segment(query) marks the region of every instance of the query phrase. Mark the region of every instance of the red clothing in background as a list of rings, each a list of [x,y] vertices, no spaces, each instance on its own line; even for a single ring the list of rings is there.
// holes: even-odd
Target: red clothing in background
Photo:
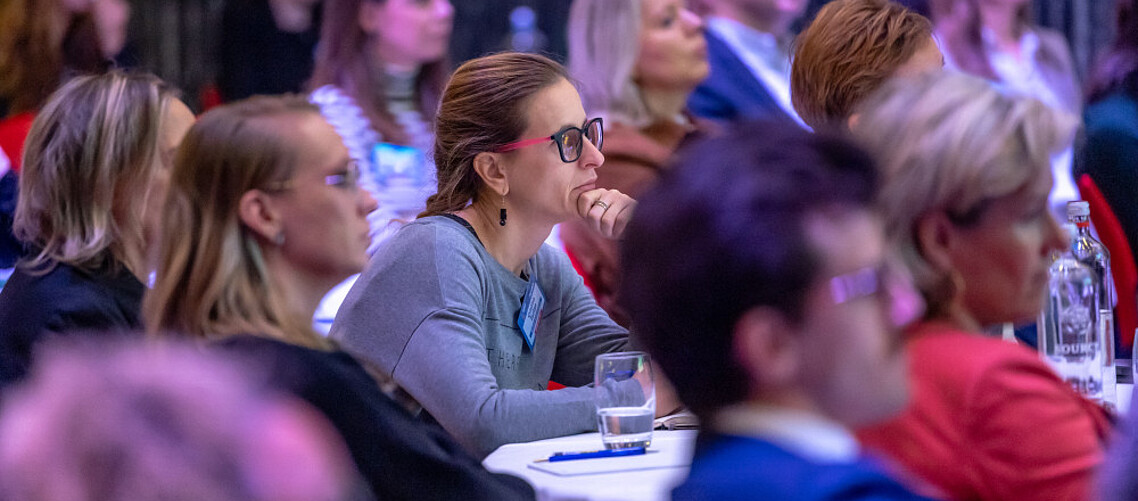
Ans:
[[[22,155],[24,144],[30,130],[35,114],[31,112],[26,112],[10,116],[0,121],[0,147],[9,158],[13,171],[19,173],[22,162]]]
[[[931,322],[916,325],[908,331],[912,400],[903,415],[881,425],[859,431],[857,435],[866,447],[893,457],[902,466],[937,487],[953,499],[1069,500],[1090,498],[1093,472],[1103,459],[1104,442],[1111,428],[1105,411],[1071,390],[1031,349],[982,335],[959,331],[946,324]]]

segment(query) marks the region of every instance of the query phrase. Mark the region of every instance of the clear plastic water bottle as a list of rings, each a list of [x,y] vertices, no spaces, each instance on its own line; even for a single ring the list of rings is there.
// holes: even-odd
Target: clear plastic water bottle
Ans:
[[[1071,251],[1075,259],[1092,269],[1099,280],[1100,289],[1097,309],[1098,319],[1097,326],[1100,331],[1103,369],[1103,399],[1108,406],[1117,406],[1115,357],[1114,306],[1114,288],[1110,264],[1110,255],[1106,247],[1090,233],[1090,214],[1089,203],[1085,201],[1074,201],[1067,204],[1068,221],[1076,226],[1077,233],[1072,236]]]
[[[1102,402],[1103,352],[1098,310],[1101,286],[1094,270],[1081,263],[1068,253],[1056,258],[1049,269],[1048,294],[1046,304],[1040,322],[1040,349],[1045,358],[1061,377],[1077,391],[1093,401]]]

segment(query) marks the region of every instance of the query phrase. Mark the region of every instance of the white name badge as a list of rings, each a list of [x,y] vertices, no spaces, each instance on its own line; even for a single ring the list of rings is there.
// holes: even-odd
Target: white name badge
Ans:
[[[536,331],[543,309],[545,302],[544,296],[536,281],[536,277],[531,277],[523,298],[521,308],[518,315],[517,324],[521,330],[524,338],[531,352],[534,350]]]

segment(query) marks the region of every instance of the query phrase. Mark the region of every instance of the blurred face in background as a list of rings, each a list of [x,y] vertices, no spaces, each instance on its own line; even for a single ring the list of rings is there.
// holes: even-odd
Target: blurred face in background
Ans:
[[[807,4],[807,0],[726,0],[735,4],[742,17],[756,28],[762,28],[777,36],[782,36],[789,28],[792,22],[802,15]]]
[[[634,78],[637,84],[646,89],[677,90],[689,92],[707,77],[709,71],[702,19],[685,7],[681,0],[642,0],[641,13],[640,51],[634,70]]]
[[[361,5],[359,22],[362,29],[368,35],[373,54],[388,66],[410,69],[442,59],[446,56],[452,27],[454,10],[449,0],[364,0]]]
[[[109,59],[119,54],[123,49],[127,40],[127,30],[131,13],[130,4],[125,0],[93,0],[90,4],[90,11],[99,34],[100,48],[102,55]]]
[[[162,117],[158,140],[156,161],[160,164],[154,167],[147,192],[146,212],[143,216],[147,242],[151,244],[157,243],[166,196],[176,151],[182,140],[195,121],[195,117],[189,108],[180,100],[171,98]],[[157,245],[149,245],[148,248],[155,249]]]

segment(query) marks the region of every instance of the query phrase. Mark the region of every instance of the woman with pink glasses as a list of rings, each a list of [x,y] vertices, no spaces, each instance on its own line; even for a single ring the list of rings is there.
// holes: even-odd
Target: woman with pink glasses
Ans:
[[[439,187],[420,216],[382,244],[344,302],[330,335],[386,372],[423,407],[425,418],[438,422],[472,452],[483,457],[504,443],[528,441],[594,430],[596,421],[591,383],[594,359],[599,354],[628,349],[628,333],[599,308],[562,251],[542,244],[555,224],[579,219],[607,236],[620,236],[636,203],[618,191],[595,188],[596,172],[603,162],[603,121],[586,116],[578,94],[560,65],[540,55],[505,53],[472,60],[458,69],[446,88],[437,118],[435,157]],[[551,380],[570,387],[556,391],[543,391]],[[672,410],[666,401],[657,408]]]

